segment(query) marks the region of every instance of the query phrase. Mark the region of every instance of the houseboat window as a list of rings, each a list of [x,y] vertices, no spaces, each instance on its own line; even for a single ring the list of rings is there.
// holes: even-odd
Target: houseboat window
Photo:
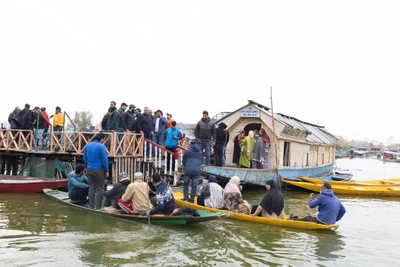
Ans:
[[[284,147],[283,162],[283,166],[289,166],[290,160],[290,143],[288,142],[284,142]]]
[[[294,132],[293,136],[297,137],[297,136],[301,133],[297,131],[295,132]]]
[[[284,129],[282,133],[284,134],[288,134],[289,129],[288,131],[288,129]]]
[[[309,166],[309,153],[306,153],[306,166]]]

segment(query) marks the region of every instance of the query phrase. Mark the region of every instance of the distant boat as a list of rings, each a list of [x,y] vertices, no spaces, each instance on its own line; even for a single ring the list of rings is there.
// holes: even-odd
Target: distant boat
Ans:
[[[68,179],[44,178],[25,177],[17,176],[4,175],[0,175],[0,192],[5,193],[41,193],[44,188],[57,189],[63,188],[68,186]]]

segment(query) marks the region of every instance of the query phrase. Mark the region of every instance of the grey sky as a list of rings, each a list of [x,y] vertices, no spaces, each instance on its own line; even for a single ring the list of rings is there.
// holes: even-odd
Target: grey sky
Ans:
[[[0,1],[0,83],[2,104],[0,108],[1,121],[6,119],[16,105],[46,106],[50,115],[58,105],[72,116],[75,111],[91,111],[97,122],[104,115],[111,101],[132,103],[140,107],[148,106],[168,112],[179,122],[196,123],[201,117],[202,110],[208,110],[211,115],[223,111],[232,111],[246,104],[248,99],[270,106],[269,86],[273,87],[274,111],[295,117],[301,120],[324,126],[333,133],[349,139],[373,139],[386,143],[391,135],[400,143],[400,127],[397,121],[400,62],[400,40],[398,32],[400,22],[399,1],[140,1]]]

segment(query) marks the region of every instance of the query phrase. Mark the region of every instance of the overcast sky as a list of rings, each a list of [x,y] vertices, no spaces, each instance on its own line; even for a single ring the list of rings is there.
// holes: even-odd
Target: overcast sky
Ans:
[[[400,144],[399,98],[400,72],[399,1],[183,1],[0,1],[0,86],[1,90],[0,121],[6,120],[15,105],[46,106],[50,115],[58,105],[72,116],[75,111],[91,111],[97,123],[107,110],[111,101],[132,103],[141,108],[145,106],[171,113],[178,122],[195,123],[201,118],[203,110],[208,110],[211,116],[223,111],[232,111],[252,100],[271,107],[269,86],[272,86],[274,112],[292,116],[304,121],[325,126],[331,133],[350,139],[387,141],[391,135]]]

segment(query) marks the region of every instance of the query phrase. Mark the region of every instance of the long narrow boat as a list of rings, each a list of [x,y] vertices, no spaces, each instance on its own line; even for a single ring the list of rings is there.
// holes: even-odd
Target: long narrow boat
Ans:
[[[106,216],[114,217],[120,219],[135,222],[148,223],[160,225],[182,225],[199,223],[213,220],[229,216],[229,215],[219,212],[204,211],[202,210],[198,211],[201,216],[183,215],[154,215],[150,216],[150,220],[147,216],[141,216],[129,215],[124,213],[120,210],[113,212],[108,212],[104,209],[96,210],[91,209],[83,206],[72,203],[68,196],[67,192],[60,191],[58,190],[44,189],[43,192],[50,197],[60,202],[79,209],[87,211],[92,212]]]
[[[386,178],[388,179],[373,180],[369,180],[349,181],[327,181],[332,185],[343,185],[347,186],[349,185],[368,186],[379,186],[377,185],[384,186],[393,185],[393,186],[397,185],[400,186],[400,178]],[[304,181],[319,184],[321,184],[325,181],[318,179],[312,178],[305,176],[299,176],[298,178]]]
[[[400,186],[392,185],[371,185],[367,186],[363,185],[352,184],[344,185],[337,185],[332,183],[331,185],[333,190],[335,194],[350,195],[378,196],[400,196]],[[298,182],[286,180],[284,179],[283,181],[288,184],[305,189],[315,192],[320,192],[321,184],[314,183],[310,182]]]
[[[317,230],[330,229],[336,230],[340,225],[338,224],[327,225],[323,224],[319,224],[311,222],[296,221],[292,220],[288,220],[288,215],[286,220],[269,218],[257,216],[253,216],[237,213],[232,212],[228,210],[220,210],[207,207],[183,201],[183,194],[179,192],[174,192],[174,195],[177,207],[189,207],[197,210],[201,210],[213,212],[221,212],[227,214],[229,214],[229,218],[235,219],[243,221],[247,221],[264,224],[285,227],[303,229]]]
[[[0,192],[7,193],[38,193],[42,192],[44,188],[54,189],[58,189],[62,188],[67,187],[68,183],[68,179],[44,178],[25,177],[19,176],[0,175]]]

